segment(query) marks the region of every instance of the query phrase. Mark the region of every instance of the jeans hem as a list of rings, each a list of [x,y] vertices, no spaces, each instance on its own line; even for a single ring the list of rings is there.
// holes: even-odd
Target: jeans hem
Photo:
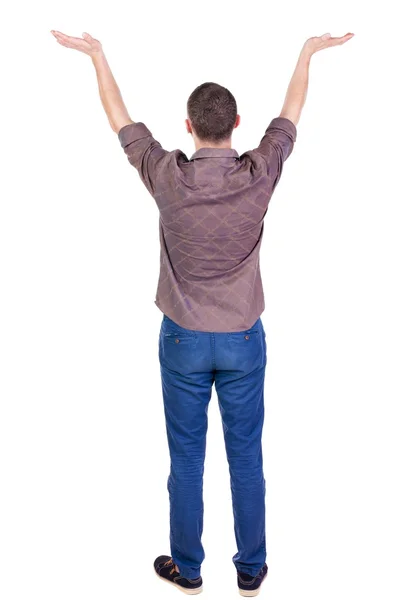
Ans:
[[[243,573],[255,578],[259,573],[262,567],[259,569],[255,571],[251,570],[252,569],[240,568],[236,567],[237,569],[237,573]]]
[[[181,577],[192,580],[196,579],[200,577],[200,569],[183,568],[183,566],[177,563],[176,563],[179,569]]]

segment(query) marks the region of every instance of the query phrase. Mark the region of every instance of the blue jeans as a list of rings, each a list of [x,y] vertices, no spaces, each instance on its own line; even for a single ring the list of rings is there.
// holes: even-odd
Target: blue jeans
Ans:
[[[198,577],[205,554],[201,541],[203,526],[203,478],[206,443],[208,404],[215,384],[222,419],[227,457],[229,466],[237,552],[233,558],[237,570],[255,576],[265,563],[266,556],[265,535],[265,483],[263,469],[261,438],[264,418],[264,382],[266,362],[266,345],[264,328],[260,317],[250,329],[241,332],[211,333],[185,329],[164,315],[159,337],[159,354],[166,425],[171,464],[168,486],[170,502],[170,534],[171,554],[183,577],[191,579]]]

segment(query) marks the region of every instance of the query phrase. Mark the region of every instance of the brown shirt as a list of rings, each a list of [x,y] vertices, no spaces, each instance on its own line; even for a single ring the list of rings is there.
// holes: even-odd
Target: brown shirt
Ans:
[[[181,150],[165,151],[143,122],[125,125],[118,133],[119,140],[130,162],[137,170],[144,184],[155,200],[160,214],[160,240],[161,248],[160,271],[155,303],[164,314],[184,328],[210,332],[235,332],[250,328],[264,311],[265,305],[259,262],[259,256],[264,226],[264,219],[271,196],[280,178],[284,161],[291,154],[297,133],[295,125],[287,119],[279,117],[272,120],[258,147],[241,155],[234,149],[220,148],[201,148],[192,155],[190,161]]]

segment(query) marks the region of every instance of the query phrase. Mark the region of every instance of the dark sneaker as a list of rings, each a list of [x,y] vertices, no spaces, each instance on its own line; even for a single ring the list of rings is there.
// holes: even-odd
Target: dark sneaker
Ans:
[[[154,563],[154,568],[157,575],[164,580],[178,588],[183,592],[189,595],[194,595],[202,592],[203,586],[202,578],[201,577],[191,580],[183,577],[177,572],[176,567],[171,557],[163,555],[157,558]]]
[[[251,575],[244,573],[238,571],[238,583],[239,591],[242,596],[249,597],[253,597],[258,595],[262,584],[267,575],[268,569],[266,563],[255,577]]]

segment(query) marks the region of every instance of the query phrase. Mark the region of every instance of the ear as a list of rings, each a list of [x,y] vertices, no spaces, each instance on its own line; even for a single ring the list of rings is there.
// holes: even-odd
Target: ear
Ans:
[[[234,128],[238,127],[241,121],[241,118],[239,114],[237,114],[235,123]]]
[[[192,129],[191,122],[188,118],[186,119],[185,120],[186,128],[188,133],[191,134],[192,134]]]

